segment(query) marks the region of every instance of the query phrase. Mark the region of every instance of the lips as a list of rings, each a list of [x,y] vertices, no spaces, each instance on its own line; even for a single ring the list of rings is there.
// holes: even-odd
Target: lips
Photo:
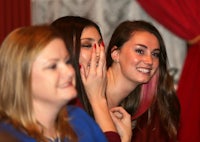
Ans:
[[[71,83],[73,82],[69,82],[65,83],[61,85],[60,84],[60,88],[66,88],[70,86],[75,86]]]

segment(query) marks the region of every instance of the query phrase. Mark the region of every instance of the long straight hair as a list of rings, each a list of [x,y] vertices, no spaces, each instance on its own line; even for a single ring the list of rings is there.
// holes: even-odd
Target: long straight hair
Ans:
[[[53,26],[61,32],[64,37],[66,43],[70,40],[72,44],[67,46],[69,49],[72,55],[74,67],[76,72],[76,86],[78,93],[78,97],[83,106],[84,110],[91,116],[94,117],[92,108],[87,96],[83,83],[81,78],[79,64],[79,60],[81,45],[81,35],[83,30],[88,27],[93,27],[97,30],[101,37],[102,39],[102,35],[99,26],[94,22],[86,18],[77,16],[64,16],[54,21],[51,25]]]

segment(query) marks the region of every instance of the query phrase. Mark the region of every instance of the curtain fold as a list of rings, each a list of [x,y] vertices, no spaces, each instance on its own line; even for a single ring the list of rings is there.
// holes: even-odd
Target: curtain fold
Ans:
[[[198,0],[166,0],[168,1],[160,0],[155,1],[153,0],[137,0],[138,2],[147,12],[150,15],[160,23],[174,33],[187,41],[193,44],[188,45],[188,50],[184,65],[181,76],[179,81],[177,93],[181,104],[181,123],[179,133],[179,141],[182,142],[189,142],[187,141],[198,142],[200,139],[200,96],[199,89],[200,85],[198,85],[200,81],[200,75],[197,74],[200,72],[200,60],[199,56],[200,52],[200,38],[198,38],[200,35],[200,9],[199,11],[200,1]]]
[[[0,44],[1,44],[6,35],[14,29],[18,27],[25,26],[26,26],[30,25],[31,21],[31,17],[30,0],[0,0]]]
[[[177,1],[171,0],[165,1],[161,0],[157,0],[156,2],[153,0],[138,0],[139,4],[154,18],[163,25],[176,34],[181,37],[187,40],[193,39],[194,38],[200,34],[200,19],[199,21],[200,16],[200,12],[198,8],[199,4],[200,6],[200,1],[198,0],[190,0],[192,1],[184,0],[175,0]]]

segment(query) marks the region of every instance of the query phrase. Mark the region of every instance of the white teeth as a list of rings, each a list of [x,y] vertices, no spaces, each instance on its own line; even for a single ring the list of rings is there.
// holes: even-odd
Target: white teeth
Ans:
[[[150,69],[138,68],[137,70],[144,73],[150,73]]]

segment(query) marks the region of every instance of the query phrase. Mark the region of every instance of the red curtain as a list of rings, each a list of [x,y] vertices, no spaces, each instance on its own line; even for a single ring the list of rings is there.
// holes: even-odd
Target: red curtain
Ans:
[[[199,142],[200,138],[200,91],[198,90],[200,86],[200,75],[197,73],[200,73],[200,19],[200,9],[199,11],[200,1],[198,0],[156,0],[158,1],[152,0],[137,0],[139,3],[147,12],[150,15],[167,28],[190,43],[188,46],[188,52],[185,61],[182,73],[179,81],[177,93],[181,104],[181,123],[179,133],[179,142]]]
[[[12,31],[14,29],[18,27],[30,25],[30,5],[30,0],[0,0],[0,44],[8,33]]]

